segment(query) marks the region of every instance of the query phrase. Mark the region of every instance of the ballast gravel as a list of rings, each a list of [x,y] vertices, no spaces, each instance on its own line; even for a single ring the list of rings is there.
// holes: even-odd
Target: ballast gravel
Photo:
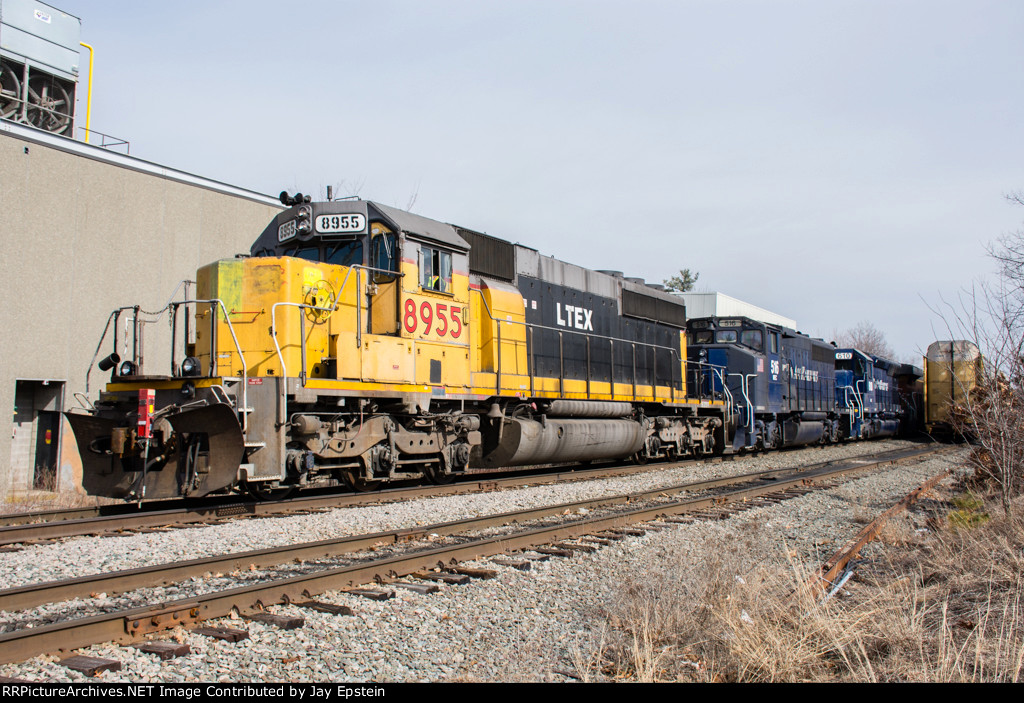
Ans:
[[[439,592],[424,595],[398,588],[393,599],[379,602],[340,592],[320,594],[317,600],[350,606],[355,616],[335,616],[293,606],[274,606],[270,612],[305,617],[305,627],[286,631],[257,622],[227,618],[203,624],[246,628],[251,639],[229,644],[178,629],[162,635],[190,645],[191,654],[165,661],[130,647],[97,645],[78,652],[121,661],[122,671],[99,673],[100,680],[137,682],[380,681],[564,681],[574,669],[574,660],[589,650],[607,624],[606,613],[628,583],[643,582],[646,573],[707,558],[707,550],[756,531],[774,544],[764,545],[811,564],[820,563],[863,526],[925,480],[962,462],[961,451],[892,467],[776,504],[751,509],[724,520],[674,526],[605,546],[593,553],[533,563],[526,573],[485,560],[470,564],[500,571],[497,578],[460,585],[438,584]],[[174,561],[404,527],[420,526],[523,508],[551,505],[761,470],[824,461],[910,446],[906,441],[887,441],[742,457],[730,462],[698,464],[618,478],[535,486],[484,494],[440,497],[282,518],[253,519],[212,526],[111,538],[77,538],[0,555],[0,581],[6,588]],[[0,676],[37,681],[80,681],[86,677],[61,666],[55,657],[37,657],[24,663],[0,665]],[[79,614],[74,604],[53,604],[36,613],[0,614],[0,625],[38,617],[60,619],[60,608]],[[203,591],[236,586],[237,580],[226,578],[201,586]],[[144,597],[166,600],[178,597],[173,585]]]

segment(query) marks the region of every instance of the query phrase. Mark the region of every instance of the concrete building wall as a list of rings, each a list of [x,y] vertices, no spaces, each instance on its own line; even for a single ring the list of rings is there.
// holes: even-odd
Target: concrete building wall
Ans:
[[[12,432],[0,431],[0,496],[7,496],[13,487],[32,486],[32,476],[12,476],[11,451],[24,451],[21,439],[12,445],[15,428],[15,393],[18,379],[64,381],[64,407],[76,404],[74,393],[85,393],[86,373],[110,313],[115,307],[137,304],[153,312],[164,306],[181,279],[194,279],[197,266],[249,250],[249,246],[281,207],[271,198],[17,126],[0,126],[0,233],[3,243],[0,296],[3,323],[0,338],[0,408],[6,408]],[[146,359],[147,373],[167,373],[169,354],[166,344]],[[170,334],[165,320],[146,327],[146,351]],[[93,398],[106,376],[94,369],[90,378]],[[108,337],[103,355],[112,348]]]

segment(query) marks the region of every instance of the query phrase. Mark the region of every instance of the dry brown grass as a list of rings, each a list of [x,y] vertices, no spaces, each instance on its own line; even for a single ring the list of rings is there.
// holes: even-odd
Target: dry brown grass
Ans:
[[[886,558],[862,569],[839,597],[826,600],[800,587],[810,576],[806,568],[783,557],[759,563],[767,536],[751,534],[743,544],[732,541],[709,546],[710,558],[698,564],[678,564],[639,583],[625,584],[619,600],[608,607],[606,633],[588,657],[578,656],[575,665],[584,680],[683,681],[1021,681],[1024,670],[1024,606],[1020,594],[1024,579],[1024,521],[1013,517],[998,517],[968,526],[953,527],[946,521],[924,540],[899,522],[885,532]]]
[[[112,504],[118,501],[68,492],[53,492],[41,490],[32,490],[15,493],[9,496],[6,501],[0,504],[0,513],[7,513],[11,514],[72,508],[92,507],[97,505]]]

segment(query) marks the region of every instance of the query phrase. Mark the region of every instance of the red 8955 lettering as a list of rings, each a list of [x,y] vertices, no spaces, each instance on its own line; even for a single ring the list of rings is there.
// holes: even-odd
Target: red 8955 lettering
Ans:
[[[414,299],[407,299],[404,304],[403,324],[407,333],[413,334],[422,327],[422,335],[435,334],[439,336],[449,336],[454,339],[458,339],[461,335],[463,328],[461,317],[461,307],[442,303],[421,302],[418,307]]]

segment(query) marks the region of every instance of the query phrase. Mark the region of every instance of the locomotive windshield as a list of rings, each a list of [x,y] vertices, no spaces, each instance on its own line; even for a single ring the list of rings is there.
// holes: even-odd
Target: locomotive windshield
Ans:
[[[319,262],[347,266],[363,263],[363,242],[361,237],[357,239],[326,243],[322,246],[315,244],[304,244],[282,249],[278,251],[267,249],[258,252],[257,256],[287,256],[314,262]]]
[[[853,371],[858,376],[864,376],[867,371],[867,367],[863,359],[858,358],[850,359],[842,359],[836,358],[835,365],[836,370],[842,370]]]
[[[350,241],[328,244],[325,248],[325,254],[324,261],[331,264],[346,266],[361,264],[363,263],[363,242],[361,238]]]
[[[284,250],[280,255],[303,259],[310,261],[320,261],[320,249],[316,246],[300,246]]]

